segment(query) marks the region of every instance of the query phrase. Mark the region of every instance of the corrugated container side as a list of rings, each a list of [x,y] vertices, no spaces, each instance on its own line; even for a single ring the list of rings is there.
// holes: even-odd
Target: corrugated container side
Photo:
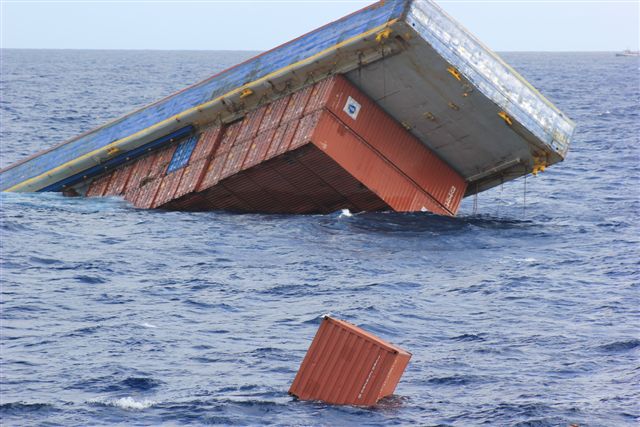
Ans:
[[[104,195],[107,188],[112,178],[113,173],[107,173],[101,176],[100,176],[93,180],[88,189],[86,193],[86,197],[101,197]]]
[[[133,165],[132,172],[128,181],[125,189],[125,193],[131,193],[138,190],[140,186],[143,181],[149,178],[151,169],[155,158],[153,154],[151,154],[137,160]]]
[[[312,141],[317,147],[328,155],[395,210],[400,211],[412,211],[415,204],[413,203],[417,193],[423,191],[403,174],[392,164],[373,150],[355,134],[329,112],[323,112],[312,136]],[[424,203],[421,207],[438,214],[447,215],[452,215],[429,197],[425,197]]]
[[[223,135],[218,148],[215,152],[215,157],[228,152],[234,144],[241,128],[244,120],[239,120],[230,124],[225,127]]]
[[[161,148],[157,150],[153,154],[154,160],[150,170],[149,176],[154,177],[159,177],[164,176],[167,170],[169,164],[177,147],[178,146],[174,145],[170,147]]]
[[[194,163],[201,159],[211,157],[214,153],[224,132],[222,126],[213,126],[204,130],[200,136],[198,142],[191,155],[190,162]]]
[[[288,182],[297,189],[297,194],[311,201],[320,208],[316,212],[328,213],[333,212],[343,207],[347,202],[343,196],[325,183],[320,177],[316,175],[298,161],[298,157],[306,155],[305,151],[297,153],[295,152],[288,153],[283,156],[283,161],[273,164],[272,167],[278,173]]]
[[[216,156],[209,164],[202,180],[198,187],[198,191],[204,190],[214,186],[220,181],[221,174],[225,164],[226,160],[227,154],[221,154],[223,155]]]
[[[375,149],[397,166],[410,178],[437,200],[441,205],[455,215],[466,188],[466,180],[437,156],[384,111],[373,101],[353,85],[344,76],[335,76],[327,80],[333,80],[333,85],[327,100],[327,108],[356,133]],[[350,115],[347,111],[349,99],[356,101],[359,105],[357,114]]]
[[[160,186],[162,179],[155,178],[145,184],[139,189],[134,193],[134,198],[132,201],[134,205],[139,208],[148,209],[152,207],[154,200]]]
[[[393,364],[383,385],[380,392],[380,398],[392,395],[395,391],[396,387],[410,360],[411,354],[405,351],[400,351],[395,359]]]
[[[161,206],[169,202],[175,198],[176,191],[180,184],[180,182],[184,172],[184,168],[182,168],[161,178],[161,183],[157,193],[151,207],[156,208]]]
[[[293,138],[291,142],[288,146],[288,150],[293,150],[309,142],[313,133],[314,129],[318,122],[323,111],[317,111],[315,112],[303,117],[300,121]]]
[[[110,182],[105,192],[105,195],[109,195],[118,196],[124,194],[125,189],[130,176],[134,168],[134,164],[131,164],[120,167],[113,172],[113,177]]]
[[[272,128],[266,131],[259,133],[252,141],[248,152],[243,164],[242,168],[247,169],[260,163],[264,160],[272,142],[276,130]]]
[[[376,337],[349,323],[326,317],[322,322],[291,386],[289,393],[303,400],[321,400],[329,403],[368,406],[374,405],[389,390],[394,389],[399,379],[398,370],[402,366],[406,367],[405,356],[410,354]]]
[[[249,148],[251,144],[251,141],[247,141],[234,146],[228,154],[228,156],[220,177],[221,180],[232,175],[240,171],[245,157]]]
[[[242,120],[242,124],[236,139],[236,144],[242,142],[249,140],[253,138],[257,135],[259,128],[268,105],[265,105],[254,110],[248,113]]]
[[[178,187],[174,195],[176,199],[185,195],[186,194],[196,191],[206,172],[210,161],[208,158],[202,158],[194,162],[193,159],[190,164],[185,167],[182,178]]]
[[[252,207],[234,194],[227,190],[223,184],[219,184],[202,193],[202,194],[205,199],[208,206],[211,206],[216,209],[228,210],[251,211]]]
[[[295,213],[316,212],[320,210],[320,206],[315,203],[314,199],[311,199],[301,194],[298,188],[293,185],[277,171],[279,163],[288,162],[282,157],[278,157],[255,167],[246,172],[251,176],[254,182],[260,183],[261,188],[272,196],[278,203],[269,211],[278,212]]]
[[[269,104],[266,109],[265,114],[259,128],[259,133],[261,133],[279,126],[281,122],[284,113],[291,98],[290,94],[286,96],[275,101]]]
[[[299,121],[295,120],[288,123],[281,124],[274,133],[272,142],[267,152],[266,158],[268,159],[277,156],[286,152],[295,134]]]
[[[325,78],[314,85],[312,89],[310,97],[304,111],[305,115],[309,114],[322,108],[329,102],[329,97],[335,84],[334,80],[331,78]]]
[[[286,123],[292,120],[300,118],[304,112],[314,86],[308,86],[296,92],[291,95],[291,99],[286,108],[281,121],[282,123]]]
[[[222,183],[227,190],[250,206],[252,211],[257,212],[271,212],[275,206],[279,204],[269,192],[263,190],[258,183],[253,180],[250,173],[243,172],[225,179]]]
[[[334,161],[316,147],[314,145],[314,151],[305,156],[298,159],[303,164],[311,171],[322,178],[325,182],[345,197],[349,202],[348,208],[353,212],[370,211],[389,210],[390,208],[386,203],[363,185]]]

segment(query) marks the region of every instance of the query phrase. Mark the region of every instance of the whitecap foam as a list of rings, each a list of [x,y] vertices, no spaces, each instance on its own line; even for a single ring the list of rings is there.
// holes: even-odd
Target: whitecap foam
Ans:
[[[122,409],[129,410],[141,410],[146,409],[156,404],[155,401],[145,399],[141,400],[136,400],[130,396],[126,396],[118,399],[110,400],[93,400],[89,402],[96,403],[101,405],[117,407]]]
[[[146,322],[145,322],[140,325],[146,328],[157,328],[157,326]]]
[[[338,218],[347,217],[352,217],[353,215],[350,211],[349,209],[342,209],[340,215],[339,214]]]

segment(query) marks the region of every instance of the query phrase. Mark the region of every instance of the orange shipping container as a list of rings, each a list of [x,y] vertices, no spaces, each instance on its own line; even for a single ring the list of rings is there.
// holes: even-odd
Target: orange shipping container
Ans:
[[[126,185],[125,192],[125,198],[129,200],[131,199],[126,196],[127,192],[131,194],[139,189],[144,182],[149,179],[151,167],[155,158],[155,154],[151,154],[139,159],[134,163],[131,175]]]
[[[466,190],[466,183],[463,177],[425,146],[399,123],[380,108],[377,104],[340,74],[316,83],[318,95],[313,104],[323,106],[334,114],[337,118],[389,161],[399,167],[404,174],[424,190],[451,214],[455,214]]]
[[[223,133],[224,128],[220,126],[215,126],[207,129],[201,134],[197,143],[190,157],[190,163],[194,163],[198,160],[212,156],[217,148]]]
[[[113,172],[109,172],[93,180],[88,189],[86,193],[86,197],[101,197],[104,195],[107,188],[112,178]]]
[[[194,162],[193,159],[184,169],[183,176],[180,182],[180,184],[174,195],[176,199],[181,197],[196,190],[204,175],[211,160],[204,158]]]
[[[112,175],[113,176],[107,188],[106,187],[105,195],[113,195],[117,196],[123,194],[132,171],[134,168],[134,164],[127,164],[129,165],[122,166],[115,170]]]
[[[290,99],[290,96],[286,96],[268,104],[265,108],[265,113],[259,129],[259,133],[275,128],[280,124],[282,117]]]
[[[158,190],[154,200],[151,206],[153,208],[159,207],[165,204],[174,199],[174,196],[179,186],[184,170],[184,168],[182,168],[165,176],[157,179],[161,181]]]
[[[242,119],[224,126],[213,126],[203,130],[181,178],[164,175],[176,146],[163,147],[136,161],[128,178],[120,172],[113,175],[108,184],[96,181],[89,190],[88,195],[103,195],[118,191],[126,183],[125,198],[140,207],[163,207],[171,209],[226,209],[242,211],[294,213],[325,213],[341,209],[362,210],[428,211],[442,215],[455,215],[467,187],[464,179],[343,76],[338,75],[326,79],[251,111]]]
[[[160,186],[162,179],[157,178],[150,181],[143,185],[137,190],[132,194],[132,201],[135,207],[141,208],[148,209],[152,207],[156,195]],[[125,199],[129,200],[126,194]]]
[[[289,394],[303,400],[320,400],[328,403],[364,406],[374,406],[381,398],[392,395],[411,357],[411,354],[377,337],[350,323],[325,316],[290,388]]]

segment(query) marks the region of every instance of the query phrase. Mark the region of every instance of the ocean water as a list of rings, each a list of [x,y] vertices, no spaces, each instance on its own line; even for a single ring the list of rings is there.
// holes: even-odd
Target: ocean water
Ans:
[[[492,190],[464,202],[459,217],[451,219],[427,214],[384,214],[279,216],[148,211],[134,209],[123,200],[65,198],[57,194],[1,194],[0,417],[1,425],[359,425],[624,426],[638,425],[640,418],[640,64],[637,58],[617,58],[611,53],[505,53],[503,57],[579,124],[567,160],[534,178],[521,179]],[[59,51],[3,50],[0,81],[1,161],[4,166],[215,73],[251,55],[246,52]],[[414,353],[395,395],[373,408],[340,407],[297,401],[286,392],[325,312],[354,323]]]

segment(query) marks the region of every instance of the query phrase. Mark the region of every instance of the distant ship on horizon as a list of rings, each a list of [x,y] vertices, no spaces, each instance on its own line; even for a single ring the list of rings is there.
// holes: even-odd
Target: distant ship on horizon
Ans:
[[[640,57],[640,51],[633,51],[628,49],[621,52],[619,52],[615,54],[615,56],[620,57]]]

